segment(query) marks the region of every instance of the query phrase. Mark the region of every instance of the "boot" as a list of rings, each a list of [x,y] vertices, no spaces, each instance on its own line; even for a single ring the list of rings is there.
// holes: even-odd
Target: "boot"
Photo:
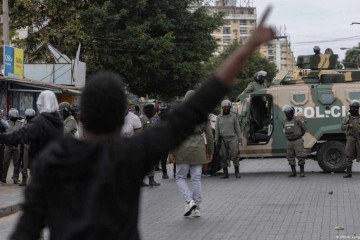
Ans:
[[[13,178],[13,183],[15,184],[19,184],[21,182],[17,179]]]
[[[27,180],[25,179],[23,179],[21,183],[20,182],[19,186],[26,186],[27,184]]]
[[[160,186],[160,183],[157,183],[154,179],[154,177],[149,177],[149,186],[151,187],[155,187]]]
[[[287,176],[289,177],[296,177],[296,170],[295,165],[291,165],[290,164],[292,173]]]
[[[169,179],[169,177],[167,173],[168,172],[163,170],[163,173],[162,178],[165,179]]]
[[[300,177],[305,177],[304,172],[304,165],[300,165]]]
[[[239,171],[239,166],[235,166],[235,176],[236,178],[240,178],[241,177]]]
[[[343,178],[352,178],[352,166],[348,166],[347,169],[347,175],[343,176]]]
[[[227,167],[223,167],[224,175],[220,178],[224,179],[229,178],[228,169]]]

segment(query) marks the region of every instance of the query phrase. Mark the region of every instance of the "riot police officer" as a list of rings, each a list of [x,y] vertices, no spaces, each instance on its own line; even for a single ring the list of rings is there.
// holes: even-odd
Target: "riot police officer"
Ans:
[[[65,136],[72,136],[76,138],[78,138],[78,128],[77,123],[75,119],[72,115],[71,107],[69,103],[67,102],[62,102],[59,104],[59,108],[60,114],[63,118],[64,122],[64,132]]]
[[[239,160],[238,156],[239,150],[238,146],[240,139],[240,129],[238,121],[236,114],[230,111],[232,103],[228,100],[223,100],[221,103],[222,113],[217,117],[215,129],[215,141],[218,148],[220,152],[221,164],[223,168],[224,172],[223,178],[229,178],[228,169],[230,161],[233,161],[234,166],[235,170],[235,177],[240,179],[239,166]]]
[[[288,105],[284,105],[282,109],[286,117],[284,121],[283,129],[285,136],[287,140],[287,158],[292,171],[289,177],[296,177],[296,169],[295,164],[296,166],[295,156],[298,160],[298,164],[300,167],[300,177],[304,177],[304,170],[305,160],[306,154],[304,149],[302,136],[306,133],[306,127],[302,121],[294,115],[294,108]]]
[[[315,54],[316,55],[317,55],[321,54],[320,50],[321,50],[319,46],[314,46],[313,50]]]
[[[253,77],[255,81],[250,82],[244,91],[238,96],[238,100],[240,100],[240,97],[244,94],[250,93],[260,89],[266,88],[265,81],[267,74],[267,72],[265,71],[259,71],[255,73]]]
[[[352,167],[353,159],[357,158],[357,157],[360,153],[360,147],[359,149],[360,139],[360,123],[359,108],[360,104],[358,100],[352,100],[349,105],[349,115],[345,117],[342,123],[341,128],[343,131],[346,131],[346,145],[345,150],[347,159],[346,162],[347,174],[343,177],[346,178],[351,178],[352,176]]]

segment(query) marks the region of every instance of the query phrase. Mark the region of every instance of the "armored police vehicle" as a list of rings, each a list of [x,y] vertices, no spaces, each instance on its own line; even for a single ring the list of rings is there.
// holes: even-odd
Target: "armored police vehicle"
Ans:
[[[360,98],[360,70],[335,69],[338,56],[334,54],[328,48],[325,54],[320,54],[299,56],[297,60],[298,69],[289,74],[288,72],[279,72],[269,88],[258,90],[249,94],[241,95],[239,101],[233,105],[233,110],[238,113],[242,134],[240,148],[241,158],[278,157],[286,157],[287,143],[283,131],[283,122],[285,117],[281,110],[283,105],[292,105],[295,109],[295,115],[301,117],[307,128],[307,132],[304,136],[304,146],[308,153],[308,157],[317,160],[321,168],[326,172],[339,172],[345,170],[345,134],[340,128],[342,120],[348,113],[348,106],[351,100]]]

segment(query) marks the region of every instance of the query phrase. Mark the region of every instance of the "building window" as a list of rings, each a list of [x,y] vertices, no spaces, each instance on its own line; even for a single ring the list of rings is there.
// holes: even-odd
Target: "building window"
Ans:
[[[241,27],[240,30],[240,34],[248,34],[248,32],[247,28]]]
[[[240,37],[240,42],[243,43],[247,40],[247,37]]]
[[[223,39],[223,44],[230,44],[231,40],[230,36],[224,36]]]
[[[269,56],[268,60],[269,58],[269,61],[274,61],[275,60],[274,56]]]
[[[247,25],[247,20],[240,20],[240,25]]]
[[[231,34],[230,29],[230,27],[223,27],[223,34]]]

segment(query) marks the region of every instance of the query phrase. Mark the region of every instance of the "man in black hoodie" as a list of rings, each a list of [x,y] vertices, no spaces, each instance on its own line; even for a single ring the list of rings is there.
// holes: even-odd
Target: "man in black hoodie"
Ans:
[[[52,91],[46,90],[41,92],[38,98],[37,102],[37,106],[40,113],[39,115],[32,119],[24,126],[18,130],[13,132],[10,134],[0,134],[0,143],[3,144],[15,145],[18,144],[28,144],[30,141],[29,150],[29,167],[31,170],[32,160],[48,143],[63,136],[63,123],[58,112],[58,103],[55,95]]]
[[[129,138],[123,138],[119,137],[126,110],[126,100],[122,84],[119,76],[111,73],[99,73],[89,79],[83,91],[80,110],[81,114],[80,118],[84,127],[84,141],[69,138],[53,143],[40,154],[34,162],[32,180],[25,192],[25,202],[23,206],[23,213],[15,230],[10,239],[15,240],[31,239],[37,240],[40,231],[44,226],[45,219],[49,227],[51,239],[68,240],[91,239],[127,239],[136,240],[140,239],[137,225],[138,221],[140,188],[143,178],[160,158],[164,154],[175,148],[183,141],[192,134],[195,126],[207,121],[207,116],[216,105],[230,90],[237,75],[246,59],[263,43],[273,38],[274,33],[271,29],[259,26],[249,40],[242,48],[235,51],[218,70],[189,100],[184,102],[175,110],[168,114],[167,118],[158,125],[148,129],[139,134]],[[112,113],[110,118],[103,119],[110,112]]]

